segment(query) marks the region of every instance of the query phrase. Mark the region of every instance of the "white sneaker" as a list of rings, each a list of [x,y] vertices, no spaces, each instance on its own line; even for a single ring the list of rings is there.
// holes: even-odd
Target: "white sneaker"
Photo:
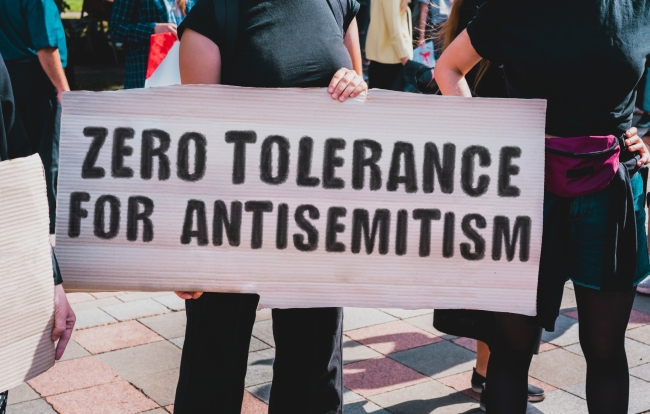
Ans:
[[[648,276],[642,281],[637,285],[637,292],[644,294],[650,295],[650,276]]]

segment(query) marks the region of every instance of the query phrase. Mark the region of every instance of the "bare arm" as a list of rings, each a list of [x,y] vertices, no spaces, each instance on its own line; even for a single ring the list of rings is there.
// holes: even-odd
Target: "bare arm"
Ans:
[[[179,58],[181,81],[182,84],[219,84],[221,80],[221,59],[219,47],[210,39],[190,29],[186,29],[183,34],[180,44]]]
[[[419,3],[420,12],[419,17],[419,37],[418,46],[422,46],[425,42],[426,25],[428,17],[429,7],[429,3]]]
[[[350,55],[352,62],[353,69],[358,73],[356,74],[362,75],[362,60],[360,48],[360,44],[358,28],[357,22],[355,17],[352,21],[345,35],[344,39],[344,43]]]
[[[481,56],[476,52],[465,29],[459,36],[455,39],[443,53],[437,62],[435,70],[435,78],[440,89],[443,95],[447,95],[471,97],[471,92],[464,76],[481,60]]]
[[[59,102],[61,102],[61,96],[62,92],[70,91],[69,85],[62,66],[60,55],[58,48],[50,47],[46,47],[37,51],[39,61],[43,69],[54,86],[57,90]]]

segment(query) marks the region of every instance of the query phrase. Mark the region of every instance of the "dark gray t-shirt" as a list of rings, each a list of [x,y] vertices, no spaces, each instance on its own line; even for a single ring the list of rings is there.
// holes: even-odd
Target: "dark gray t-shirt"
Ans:
[[[353,69],[350,56],[343,42],[343,33],[327,0],[240,0],[239,11],[239,33],[233,59],[230,83],[237,86],[258,87],[327,87],[334,73],[342,67]],[[186,27],[209,38],[219,46],[220,41],[214,11],[213,0],[199,0],[179,27],[179,35]],[[343,26],[345,31],[360,7],[355,0],[332,0],[341,4],[343,13]]]
[[[472,44],[480,56],[497,64],[503,64],[509,95],[514,98],[542,98],[548,101],[546,133],[559,136],[572,136],[622,134],[631,126],[635,96],[635,88],[645,69],[646,56],[650,54],[650,0],[529,0],[488,0],[469,24],[467,30]]]

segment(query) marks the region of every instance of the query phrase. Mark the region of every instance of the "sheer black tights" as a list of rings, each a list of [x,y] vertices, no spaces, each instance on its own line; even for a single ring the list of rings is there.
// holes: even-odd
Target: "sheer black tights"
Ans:
[[[629,393],[629,375],[624,345],[625,333],[634,298],[634,290],[627,292],[602,292],[575,285],[575,291],[580,319],[579,330],[580,341],[587,363],[587,376],[586,385],[587,401],[590,414],[622,414],[627,412]],[[487,412],[491,414],[522,414],[526,413],[527,397],[527,376],[532,356],[537,345],[539,327],[527,325],[525,316],[503,313],[498,313],[496,319],[496,338],[492,346],[487,375]]]
[[[575,290],[579,315],[579,331],[580,343],[587,362],[586,396],[590,414],[610,414],[627,413],[629,394],[629,375],[624,341],[625,333],[633,303],[635,293],[634,289],[628,292],[603,292],[575,285]]]

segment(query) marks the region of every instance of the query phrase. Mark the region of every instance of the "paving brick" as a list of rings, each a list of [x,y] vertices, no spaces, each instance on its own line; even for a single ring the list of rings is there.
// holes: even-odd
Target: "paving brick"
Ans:
[[[343,338],[343,364],[347,364],[356,362],[381,356],[381,354],[374,350],[370,348],[365,346],[358,342],[351,339],[344,335]]]
[[[379,310],[397,318],[403,319],[415,317],[429,314],[429,313],[433,314],[433,309],[406,310],[402,309],[393,309],[383,308]]]
[[[389,357],[425,375],[435,378],[440,378],[470,370],[475,366],[475,354],[464,348],[449,342],[442,342],[392,354]]]
[[[119,321],[126,321],[171,312],[168,308],[151,299],[144,299],[115,305],[106,306],[101,309]]]
[[[563,293],[562,301],[560,307],[561,313],[569,310],[574,310],[577,306],[574,290],[567,287],[565,287]]]
[[[93,354],[97,354],[131,347],[163,340],[164,339],[151,330],[136,321],[127,321],[105,326],[90,328],[75,333],[75,340],[84,348]]]
[[[26,383],[24,383],[8,391],[8,405],[16,404],[28,401],[39,399],[40,395],[32,388]]]
[[[344,405],[365,401],[365,398],[358,394],[352,391],[345,387],[343,389],[343,401]],[[345,411],[346,411],[347,414],[347,408]]]
[[[180,311],[185,310],[185,300],[178,297],[176,294],[172,293],[167,295],[155,297],[153,299],[158,302],[162,304],[172,310],[176,311]]]
[[[126,302],[139,301],[139,300],[169,295],[169,294],[173,292],[126,292],[116,297],[122,301],[122,302]]]
[[[133,414],[157,408],[157,405],[151,400],[147,398],[126,381],[122,380],[118,380],[107,384],[104,384],[85,389],[52,396],[46,399],[57,411],[67,414]]]
[[[626,336],[640,342],[650,345],[650,326],[644,326],[639,328],[629,330],[626,332]]]
[[[273,347],[275,347],[275,344],[273,336],[272,325],[272,320],[264,320],[266,321],[256,322],[254,325],[252,335],[258,339],[264,342]]]
[[[397,318],[381,311],[377,309],[367,308],[344,308],[344,331],[352,330],[396,320]]]
[[[541,341],[540,344],[539,351],[540,353],[549,351],[557,348],[558,347],[554,345],[544,341]]]
[[[165,408],[169,413],[173,414],[174,406],[175,405],[169,405],[171,406],[166,406]]]
[[[588,414],[587,405],[585,400],[568,392],[559,389],[548,393],[544,401],[534,404],[534,407],[540,412],[544,414]]]
[[[138,321],[163,337],[168,339],[180,337],[185,335],[186,324],[187,322],[186,312],[182,311],[183,312],[174,312],[161,315],[138,319]]]
[[[625,347],[627,356],[628,364],[630,368],[650,362],[650,346],[634,340],[627,338],[625,340]],[[579,343],[565,348],[567,350],[583,357],[585,356]]]
[[[158,408],[156,409],[147,411],[140,413],[143,414],[168,414],[168,411],[163,408]]]
[[[269,349],[251,353],[250,352],[248,359],[248,365],[245,383],[245,387],[266,383],[271,381],[273,377],[273,363],[275,355],[275,349]]]
[[[473,339],[464,337],[460,337],[452,340],[453,343],[469,350],[476,353],[477,351],[477,341]]]
[[[561,388],[585,381],[586,375],[586,364],[584,358],[566,350],[559,348],[534,356],[529,372],[531,376],[556,387]]]
[[[646,295],[638,294],[637,292],[633,305],[633,309],[648,314],[650,314],[650,295]]]
[[[174,345],[166,341],[162,341],[105,353],[95,356],[110,367],[122,377],[129,381],[139,376],[166,371],[173,369],[179,368],[180,364],[181,351]]]
[[[346,405],[344,410],[345,414],[391,414],[385,410],[373,403],[368,401],[364,401],[360,402],[353,403]]]
[[[429,332],[444,339],[452,339],[457,337],[455,336],[446,334],[438,330],[433,327],[433,313],[412,318],[404,319],[404,322],[408,323],[428,332]]]
[[[344,383],[345,387],[358,394],[367,398],[371,395],[375,395],[388,392],[397,389],[424,382],[431,381],[427,377],[387,357],[381,357],[349,364],[344,366]]]
[[[91,355],[90,353],[79,345],[75,340],[71,339],[68,343],[66,347],[65,351],[60,361],[64,361],[83,357]],[[73,339],[75,338],[78,332],[83,332],[81,331],[73,331]]]
[[[179,374],[179,369],[174,369],[166,371],[153,373],[135,377],[130,380],[132,384],[143,392],[147,396],[158,404],[162,406],[173,404],[177,387]]]
[[[249,347],[249,352],[254,352],[270,348],[270,346],[264,342],[261,341],[254,337],[251,337],[251,339]]]
[[[542,340],[557,346],[567,346],[579,342],[578,321],[576,318],[566,316],[570,313],[561,315],[557,319],[555,325],[555,332],[550,332],[544,331],[542,335]]]
[[[119,291],[115,292],[90,292],[91,295],[98,299],[102,299],[103,298],[119,296],[125,293],[126,292],[122,292]]]
[[[536,386],[541,388],[548,393],[548,392],[556,390],[557,388],[549,384],[539,380],[530,376],[528,378],[528,383]]]
[[[436,381],[432,381],[425,383],[416,385],[379,395],[370,396],[369,399],[373,402],[394,414],[434,413],[447,414],[452,414],[463,413],[478,408],[478,403],[473,399],[461,393],[455,392],[455,390]]]
[[[90,301],[86,301],[84,302],[72,304],[71,306],[75,313],[78,312],[89,309],[98,308],[111,305],[123,303],[118,299],[114,297],[107,297],[109,298],[98,299],[94,299]]]
[[[178,347],[178,348],[183,349],[184,341],[185,338],[183,337],[178,337],[180,338],[175,338],[168,340],[171,342]]]
[[[246,388],[246,390],[260,400],[268,404],[269,402],[271,386],[271,382],[256,385]]]
[[[58,414],[44,399],[38,399],[13,405],[9,406],[7,409],[7,414]]]
[[[268,405],[261,401],[251,394],[245,391],[244,394],[242,407],[241,414],[268,414]]]
[[[116,372],[104,364],[95,357],[90,356],[57,363],[51,369],[28,382],[29,385],[42,396],[48,396],[81,389],[106,383],[116,380],[117,376]]]
[[[647,382],[633,376],[630,379],[629,407],[628,412],[631,413],[640,413],[650,409],[650,383]],[[564,388],[564,390],[581,398],[586,399],[585,381],[581,383]]]
[[[650,314],[649,314],[632,309],[627,329],[633,329],[648,325],[650,324]]]
[[[76,312],[76,317],[75,330],[79,330],[92,327],[106,325],[117,322],[117,320],[111,316],[100,309],[96,308]]]
[[[461,373],[437,379],[437,381],[448,387],[452,388],[468,396],[477,401],[481,400],[480,399],[480,393],[474,392],[471,387],[471,379],[473,371],[466,371]]]
[[[66,294],[69,304],[74,304],[89,301],[95,300],[95,297],[87,293],[81,292],[75,292],[71,293]]]
[[[400,320],[374,325],[368,327],[347,331],[346,335],[352,339],[365,345],[383,354],[388,354],[443,341],[442,339],[428,332]]]
[[[650,363],[646,364],[640,365],[631,369],[630,370],[630,375],[632,375],[639,378],[650,382]]]
[[[256,318],[255,322],[258,322],[268,320],[272,318],[272,310],[268,308],[263,309],[259,310],[256,313]]]

